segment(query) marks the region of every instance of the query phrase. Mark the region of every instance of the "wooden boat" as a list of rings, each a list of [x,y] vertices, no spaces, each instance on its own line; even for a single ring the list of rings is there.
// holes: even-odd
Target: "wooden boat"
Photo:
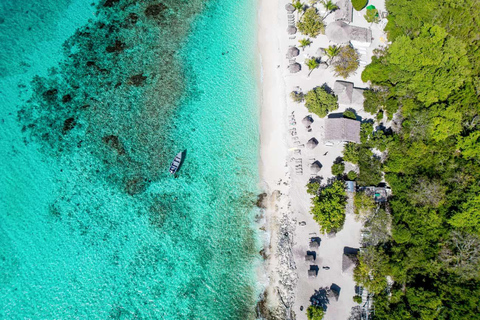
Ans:
[[[181,152],[177,154],[171,164],[169,171],[171,174],[175,174],[179,168],[181,164],[183,157],[183,152]]]

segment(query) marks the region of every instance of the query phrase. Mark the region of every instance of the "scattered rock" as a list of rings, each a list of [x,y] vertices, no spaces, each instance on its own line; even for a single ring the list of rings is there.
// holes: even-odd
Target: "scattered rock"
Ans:
[[[75,127],[76,123],[75,119],[72,116],[64,121],[63,127],[62,131],[64,135],[65,134],[69,131],[73,129]]]
[[[108,53],[119,52],[123,51],[125,48],[125,43],[122,42],[118,40],[115,40],[115,42],[113,46],[108,46],[107,45],[106,50]]]
[[[105,7],[114,7],[112,6],[119,2],[119,0],[106,0],[103,5]]]
[[[266,202],[265,204],[267,197],[267,193],[264,192],[264,193],[259,194],[257,197],[256,205],[258,208],[265,209],[266,207]]]
[[[121,155],[125,154],[125,150],[122,144],[117,136],[113,135],[107,135],[102,138],[102,141],[109,146],[115,150],[116,150],[119,155]]]
[[[161,3],[158,4],[154,4],[147,7],[145,11],[145,15],[148,17],[155,17],[159,15],[167,9],[169,8],[165,5]]]
[[[63,103],[67,103],[71,101],[72,99],[71,95],[70,94],[66,94],[68,95],[65,95],[62,97],[62,101]]]
[[[129,84],[133,85],[139,87],[137,86],[142,86],[147,78],[147,77],[142,74],[136,74],[138,75],[131,76],[129,79]]]

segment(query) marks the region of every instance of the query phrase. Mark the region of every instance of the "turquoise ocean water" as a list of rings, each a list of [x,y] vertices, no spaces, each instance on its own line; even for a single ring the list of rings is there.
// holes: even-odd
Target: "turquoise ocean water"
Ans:
[[[258,192],[258,102],[255,45],[255,2],[251,0],[130,1],[110,0],[93,3],[80,0],[0,0],[0,315],[3,319],[252,319],[259,288],[256,284],[256,267],[259,263],[259,245],[254,222],[257,210],[254,206]],[[187,150],[186,159],[176,180],[166,172],[174,155],[181,150]]]

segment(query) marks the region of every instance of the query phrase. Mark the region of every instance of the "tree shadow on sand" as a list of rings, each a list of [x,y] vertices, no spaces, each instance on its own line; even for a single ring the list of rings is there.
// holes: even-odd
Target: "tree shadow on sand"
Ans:
[[[322,287],[317,290],[315,290],[315,293],[311,296],[310,300],[311,304],[317,306],[322,307],[325,312],[329,303],[328,295],[329,293],[329,288],[327,287]]]

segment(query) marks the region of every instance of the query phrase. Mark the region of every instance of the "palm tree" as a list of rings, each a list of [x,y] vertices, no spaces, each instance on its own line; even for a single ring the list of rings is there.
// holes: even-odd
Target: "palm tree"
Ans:
[[[322,3],[327,12],[323,18],[324,19],[332,12],[340,8],[331,0],[323,0],[323,2]]]
[[[297,19],[298,17],[298,13],[302,11],[303,11],[304,5],[303,3],[302,3],[298,0],[293,2],[292,1],[292,5],[295,9],[297,13]]]
[[[316,58],[313,58],[306,60],[306,62],[305,62],[308,67],[310,71],[308,75],[309,77],[310,75],[314,69],[318,68],[319,64],[318,60]]]
[[[299,41],[299,45],[302,49],[302,51],[303,51],[305,47],[309,46],[312,42],[311,43],[310,39],[300,39]]]
[[[333,59],[336,55],[337,56],[340,52],[341,47],[334,45],[332,45],[325,49],[325,51],[326,53],[329,58],[329,60]]]

